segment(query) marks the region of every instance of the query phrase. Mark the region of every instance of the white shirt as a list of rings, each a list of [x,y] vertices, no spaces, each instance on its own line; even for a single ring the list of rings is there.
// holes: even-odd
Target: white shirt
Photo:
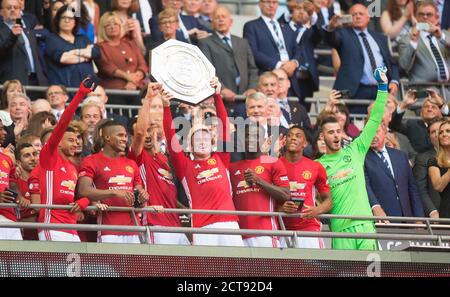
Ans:
[[[150,34],[151,32],[150,28],[149,23],[150,18],[152,18],[152,10],[148,0],[139,0],[140,9],[142,17],[143,23],[144,28],[143,28],[145,33]]]
[[[61,117],[65,109],[60,110],[54,109],[52,107],[52,111],[58,121],[59,121],[59,120]],[[59,113],[59,118],[58,116]]]

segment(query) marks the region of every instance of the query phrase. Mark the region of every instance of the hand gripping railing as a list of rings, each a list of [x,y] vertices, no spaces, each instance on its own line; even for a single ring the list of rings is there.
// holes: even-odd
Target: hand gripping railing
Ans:
[[[0,228],[50,229],[55,230],[100,231],[111,231],[136,232],[144,235],[142,242],[149,242],[150,232],[172,233],[245,235],[268,236],[279,236],[292,237],[294,248],[297,242],[296,237],[346,238],[361,238],[386,240],[390,239],[395,240],[411,240],[432,241],[441,246],[443,241],[450,241],[450,236],[444,235],[434,235],[432,229],[445,229],[450,230],[450,219],[421,218],[415,217],[383,217],[361,216],[350,216],[326,214],[320,215],[319,218],[328,219],[345,219],[381,221],[385,220],[405,222],[414,222],[415,224],[402,223],[386,224],[377,224],[377,226],[392,227],[427,228],[429,235],[417,234],[376,234],[333,232],[286,231],[281,217],[300,217],[301,213],[293,214],[289,214],[282,212],[236,211],[191,209],[169,209],[164,209],[163,213],[194,214],[227,214],[247,216],[267,216],[278,217],[282,231],[267,230],[239,229],[212,229],[181,227],[128,226],[83,224],[57,224],[18,222],[4,223],[0,223]],[[154,208],[150,207],[141,208],[125,207],[110,207],[105,211],[121,211],[133,213],[158,213]],[[70,210],[73,206],[63,205],[54,205],[32,204],[29,208],[38,209]],[[4,203],[0,203],[0,208],[18,207],[18,204]],[[96,206],[91,206],[85,209],[100,211]],[[439,225],[431,224],[432,223],[439,223]]]

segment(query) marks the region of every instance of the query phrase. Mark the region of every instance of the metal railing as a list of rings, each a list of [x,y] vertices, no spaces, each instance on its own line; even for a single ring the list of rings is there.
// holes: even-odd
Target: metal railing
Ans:
[[[278,218],[282,230],[227,229],[212,229],[181,227],[168,227],[140,226],[135,219],[135,226],[102,225],[84,224],[55,224],[22,222],[0,223],[0,228],[14,228],[60,230],[95,231],[111,231],[136,232],[140,234],[141,242],[146,243],[150,242],[150,232],[172,233],[205,234],[243,235],[264,236],[281,236],[291,238],[293,242],[289,243],[290,247],[296,247],[297,237],[343,238],[353,238],[378,239],[385,240],[389,239],[398,240],[411,240],[432,241],[437,246],[442,246],[443,241],[450,241],[450,235],[438,235],[434,234],[433,229],[439,229],[450,230],[450,219],[444,219],[409,217],[386,217],[364,216],[353,216],[325,214],[319,216],[320,219],[346,219],[359,220],[382,221],[387,220],[394,222],[398,221],[403,222],[414,222],[415,224],[402,223],[384,224],[375,224],[380,227],[427,229],[427,234],[378,234],[331,232],[289,231],[285,230],[282,217],[301,217],[301,213],[290,214],[282,212],[238,211],[214,210],[192,209],[169,209],[164,209],[163,213],[190,214],[205,214],[251,216],[268,216]],[[112,211],[129,212],[135,217],[135,213],[161,213],[151,207],[140,208],[126,207],[110,207],[105,211]],[[70,210],[73,206],[65,205],[53,205],[33,204],[28,207],[35,209]],[[18,204],[0,203],[0,208],[5,208],[18,207]],[[91,210],[100,211],[96,206],[88,206],[85,211]]]

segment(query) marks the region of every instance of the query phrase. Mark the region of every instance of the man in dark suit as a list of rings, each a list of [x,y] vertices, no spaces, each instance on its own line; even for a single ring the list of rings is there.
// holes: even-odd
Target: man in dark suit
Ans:
[[[417,217],[424,217],[424,212],[419,192],[409,164],[407,154],[399,150],[389,148],[385,146],[385,138],[387,131],[386,125],[383,122],[379,127],[366,156],[364,167],[367,191],[372,211],[375,216],[394,216]]]
[[[160,0],[139,0],[139,9],[136,14],[136,17],[140,24],[142,33],[143,33],[144,37],[149,36],[151,32],[149,24],[149,20],[154,16],[156,16],[163,10],[162,1]]]
[[[402,121],[403,116],[407,108],[415,103],[417,99],[414,91],[409,90],[404,97],[404,99],[393,113],[391,122],[389,124],[389,128],[407,136],[412,146],[417,153],[422,153],[434,148],[428,134],[427,127],[433,119],[440,119],[444,116],[448,115],[449,110],[448,106],[438,94],[430,89],[430,96],[423,102],[420,113],[420,119],[409,119],[405,121]]]
[[[112,113],[111,113],[107,110],[106,105],[109,99],[106,93],[104,88],[101,86],[97,86],[94,92],[91,93],[87,96],[92,97],[96,97],[98,98],[98,102],[96,102],[100,107],[102,115],[102,119],[111,119],[118,122],[124,126],[124,127],[128,127],[128,118],[118,114]]]
[[[328,25],[323,31],[325,40],[334,48],[338,51],[341,61],[341,65],[336,78],[334,89],[341,90],[349,90],[352,98],[361,99],[370,99],[374,100],[376,98],[377,86],[372,74],[377,67],[384,66],[388,67],[389,90],[394,96],[397,91],[399,75],[398,74],[398,67],[392,58],[389,51],[386,37],[379,33],[367,30],[367,26],[370,19],[368,10],[363,4],[356,4],[351,7],[350,12],[352,15],[352,27],[340,28],[340,16],[335,14]],[[353,105],[349,107],[351,113],[367,114],[367,109],[363,106],[357,105]]]
[[[223,87],[221,93],[224,100],[230,103],[234,103],[236,94],[243,94],[247,96],[249,92],[256,90],[258,79],[258,73],[250,46],[246,40],[230,34],[230,30],[233,22],[230,11],[224,6],[218,6],[212,16],[212,23],[213,31],[212,35],[204,39],[200,40],[198,45],[200,49],[210,61],[216,69],[216,75],[221,82]]]
[[[192,43],[196,43],[198,39],[206,38],[208,35],[208,29],[202,26],[195,17],[186,15],[181,15],[181,11],[182,1],[176,0],[162,0],[163,8],[170,8],[176,11],[179,16],[179,24],[180,28],[177,30],[176,39],[180,41]],[[160,31],[158,19],[157,15],[153,15],[149,21],[149,25],[151,30],[151,37],[154,42],[157,42],[163,40],[163,36],[161,31]]]
[[[254,55],[256,64],[260,73],[280,68],[286,71],[291,81],[291,86],[290,95],[299,97],[300,103],[304,104],[304,96],[301,91],[298,81],[295,74],[299,68],[302,59],[300,50],[295,41],[294,34],[285,25],[283,26],[274,18],[278,7],[278,0],[259,0],[259,6],[263,15],[257,19],[247,22],[244,26],[243,35],[248,41]]]
[[[439,218],[439,213],[438,211],[441,199],[440,194],[436,191],[432,185],[431,180],[428,174],[428,160],[435,157],[436,155],[438,144],[439,128],[443,121],[442,119],[435,119],[429,122],[428,128],[429,136],[433,145],[433,148],[420,154],[416,156],[414,165],[413,169],[413,174],[416,180],[419,192],[422,199],[422,203],[425,211],[425,215],[434,218]]]
[[[438,0],[439,4],[438,7],[440,18],[441,29],[445,30],[449,30],[450,28],[450,0]]]
[[[16,19],[20,18],[20,6],[18,0],[3,0],[1,4],[1,15],[4,19],[0,24],[0,83],[10,79],[19,79],[23,85],[47,85],[47,79],[44,74],[39,60],[37,44],[35,38],[28,29],[23,28],[23,24],[16,24]]]

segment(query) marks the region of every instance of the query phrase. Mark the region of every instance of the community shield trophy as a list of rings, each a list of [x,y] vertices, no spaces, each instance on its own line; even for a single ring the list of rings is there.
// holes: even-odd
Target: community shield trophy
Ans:
[[[171,39],[152,50],[151,65],[151,73],[155,80],[163,85],[164,89],[172,93],[176,99],[191,104],[195,105],[213,95],[215,91],[210,85],[210,81],[215,75],[215,68],[204,55],[197,46]]]

